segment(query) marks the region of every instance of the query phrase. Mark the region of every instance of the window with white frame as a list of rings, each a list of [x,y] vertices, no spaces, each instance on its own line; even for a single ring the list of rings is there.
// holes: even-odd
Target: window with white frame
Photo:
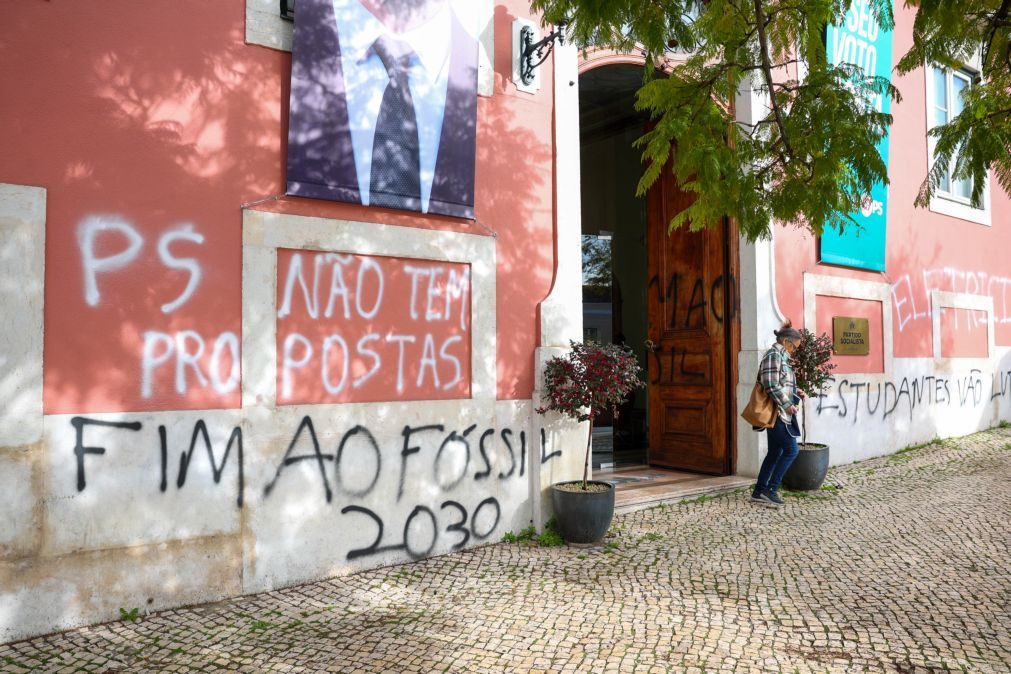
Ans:
[[[933,99],[933,117],[931,127],[941,126],[950,122],[964,109],[962,94],[971,87],[971,77],[966,71],[934,66],[932,72],[934,94]],[[972,193],[972,182],[971,178],[953,180],[954,158],[937,189],[939,193],[954,199],[968,203]]]
[[[954,69],[937,65],[927,67],[927,112],[928,130],[951,122],[964,108],[963,94],[973,85],[974,73],[966,69]],[[938,185],[930,206],[931,210],[986,225],[990,225],[988,185],[984,185],[983,204],[975,209],[970,203],[974,186],[972,178],[953,178],[957,159],[953,157]],[[929,162],[933,166],[935,139],[928,135]]]

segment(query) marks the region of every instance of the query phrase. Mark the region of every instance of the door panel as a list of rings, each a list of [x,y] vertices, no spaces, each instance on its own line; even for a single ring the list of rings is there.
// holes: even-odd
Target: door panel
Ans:
[[[727,270],[727,227],[690,233],[686,227],[668,233],[668,225],[673,215],[690,205],[693,195],[679,189],[670,171],[666,169],[648,195],[648,237],[651,245],[647,246],[649,339],[652,343],[647,376],[650,414],[650,437],[649,460],[651,465],[716,474],[726,474],[731,470],[728,413],[728,332],[725,319],[730,314],[725,277]]]

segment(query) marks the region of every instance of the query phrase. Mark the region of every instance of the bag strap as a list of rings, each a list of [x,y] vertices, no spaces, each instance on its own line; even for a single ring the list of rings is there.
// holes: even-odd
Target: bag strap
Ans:
[[[762,364],[768,355],[770,351],[772,351],[774,347],[769,347],[763,355],[762,359],[760,360],[759,367],[756,373],[755,383],[759,385],[761,384],[761,374]]]

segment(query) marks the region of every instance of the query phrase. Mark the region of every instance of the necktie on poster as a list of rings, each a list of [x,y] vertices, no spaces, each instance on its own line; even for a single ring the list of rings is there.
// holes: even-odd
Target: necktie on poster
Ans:
[[[409,84],[410,65],[415,56],[408,46],[382,35],[374,44],[374,50],[382,61],[390,80],[384,94],[378,116],[374,141],[370,187],[370,201],[372,205],[403,208],[406,200],[415,208],[419,208],[421,195],[420,176],[420,151],[417,118]]]

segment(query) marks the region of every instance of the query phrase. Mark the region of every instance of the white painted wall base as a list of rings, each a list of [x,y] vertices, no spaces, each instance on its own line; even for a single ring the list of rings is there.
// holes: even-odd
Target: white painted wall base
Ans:
[[[809,419],[808,439],[831,445],[831,465],[844,464],[893,453],[903,448],[939,438],[959,437],[996,426],[1003,420],[1011,420],[1011,349],[1002,346],[988,365],[981,365],[975,358],[963,363],[958,359],[896,358],[892,375],[840,375],[824,398],[807,402]]]
[[[570,464],[580,460],[567,441],[565,424],[544,423],[528,401],[478,401],[321,405],[192,412],[127,413],[45,417],[45,441],[31,452],[0,452],[0,482],[7,515],[0,526],[0,643],[117,618],[119,608],[161,609],[283,587],[491,543],[531,524],[541,485],[575,476]],[[196,430],[205,426],[212,446],[210,455],[200,433],[190,460],[182,467]],[[238,443],[228,444],[236,428],[241,434],[241,462]]]
[[[552,56],[554,88],[555,189],[555,270],[553,287],[539,307],[540,348],[535,349],[533,407],[543,406],[543,378],[545,365],[552,358],[568,353],[570,341],[582,341],[582,283],[579,106],[578,73],[579,53],[573,45],[556,45]],[[536,475],[532,473],[531,490],[534,522],[540,532],[552,515],[550,487],[553,483],[582,477],[589,423],[578,424],[553,413],[534,416],[535,435],[544,433],[553,447],[566,448],[562,455]]]
[[[496,241],[492,237],[247,211],[244,218],[243,272],[242,409],[42,416],[41,385],[35,387],[36,404],[23,419],[25,427],[39,426],[39,438],[28,446],[21,428],[0,432],[0,487],[6,516],[0,519],[0,643],[119,617],[119,608],[155,610],[288,586],[491,543],[541,520],[546,484],[580,476],[584,427],[535,413],[535,400],[496,401]],[[283,247],[456,261],[471,265],[471,398],[463,400],[283,406],[276,403],[277,249]],[[26,330],[25,340],[38,348],[26,371],[41,373],[41,321],[36,334]],[[25,287],[42,280],[41,265],[26,270]],[[27,208],[16,211],[34,217],[45,211]]]
[[[46,207],[46,189],[35,187],[0,183],[0,317],[0,385],[0,445],[20,446],[37,442],[41,435],[42,394],[43,302]]]

